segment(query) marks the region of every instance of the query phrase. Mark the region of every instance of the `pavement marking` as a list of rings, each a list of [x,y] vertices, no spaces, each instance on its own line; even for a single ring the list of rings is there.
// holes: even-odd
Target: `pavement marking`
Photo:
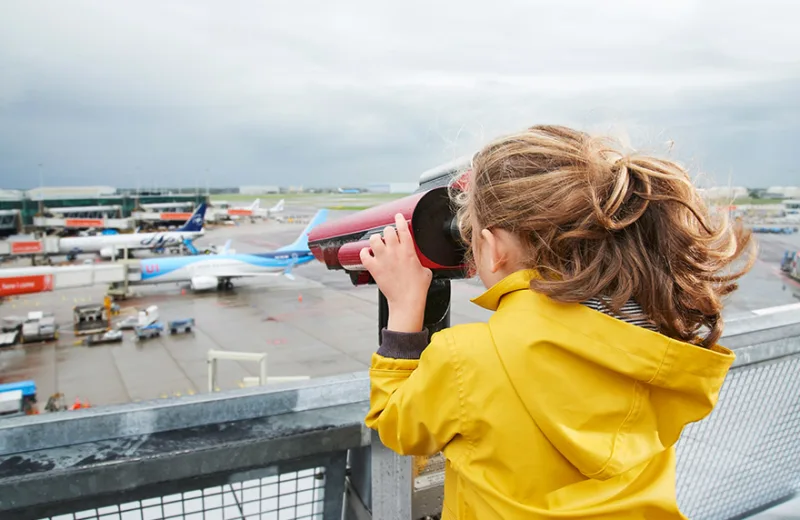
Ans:
[[[778,306],[761,309],[754,310],[752,313],[760,316],[772,314],[790,310],[795,309],[800,310],[800,303],[792,303],[794,304],[789,304]]]

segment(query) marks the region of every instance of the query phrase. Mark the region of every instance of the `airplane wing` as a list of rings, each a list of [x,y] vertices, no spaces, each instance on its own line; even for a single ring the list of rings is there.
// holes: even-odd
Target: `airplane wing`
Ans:
[[[218,278],[232,278],[253,277],[276,276],[284,276],[291,280],[295,280],[295,277],[292,273],[292,269],[296,262],[291,262],[285,266],[283,270],[277,271],[245,272],[232,270],[228,271],[224,269],[215,272],[208,276],[214,276]]]

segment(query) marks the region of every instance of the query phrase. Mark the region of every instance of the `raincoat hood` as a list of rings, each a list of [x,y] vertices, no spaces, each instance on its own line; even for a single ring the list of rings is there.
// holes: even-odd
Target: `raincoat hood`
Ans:
[[[489,321],[489,327],[505,374],[532,420],[559,452],[586,477],[598,480],[610,479],[644,463],[675,444],[684,426],[708,415],[716,404],[721,386],[735,357],[731,351],[720,346],[707,349],[673,339],[604,314],[582,305],[562,304],[529,289],[530,280],[537,274],[533,271],[520,271],[509,276],[472,301],[478,305],[496,312]]]

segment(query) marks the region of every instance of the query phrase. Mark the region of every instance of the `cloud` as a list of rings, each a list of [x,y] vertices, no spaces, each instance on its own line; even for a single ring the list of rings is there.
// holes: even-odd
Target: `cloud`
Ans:
[[[422,171],[478,147],[489,138],[539,122],[557,122],[628,135],[634,144],[655,149],[674,138],[676,155],[712,176],[741,184],[786,184],[799,177],[791,144],[800,134],[800,113],[796,93],[800,84],[800,35],[789,26],[800,11],[800,6],[773,0],[758,3],[679,0],[657,3],[622,0],[600,4],[586,0],[543,4],[521,0],[500,2],[412,1],[389,6],[360,0],[337,2],[174,1],[167,3],[150,0],[124,4],[86,0],[48,6],[20,0],[4,4],[0,27],[0,175],[7,186],[28,187],[40,162],[48,184],[110,183],[122,186],[153,183],[230,185],[254,183],[332,185],[415,179]]]

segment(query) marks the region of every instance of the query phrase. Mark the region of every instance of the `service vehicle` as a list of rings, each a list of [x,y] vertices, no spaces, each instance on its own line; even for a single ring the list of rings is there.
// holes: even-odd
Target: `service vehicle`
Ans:
[[[168,324],[171,334],[184,333],[190,333],[195,325],[195,321],[194,318],[184,318],[186,319],[181,319],[169,321]]]
[[[20,332],[22,328],[22,325],[27,318],[19,316],[7,316],[2,319],[2,333],[16,332]]]
[[[16,344],[19,336],[20,332],[19,330],[15,330],[10,332],[4,332],[0,333],[0,348],[5,347],[10,347]]]
[[[123,333],[119,330],[111,330],[100,334],[94,334],[89,336],[85,339],[85,343],[87,346],[91,346],[111,343],[115,343],[122,342],[123,338]]]
[[[134,331],[136,335],[136,339],[140,341],[158,336],[160,336],[164,329],[163,325],[159,322],[154,322],[146,325],[142,325],[134,327]]]
[[[785,251],[780,268],[785,273],[792,279],[800,281],[800,253],[797,251]]]
[[[39,311],[35,311],[28,314],[28,319],[26,319],[22,326],[21,343],[27,343],[41,341],[45,341],[58,339],[58,326],[55,322],[55,316],[51,313],[46,313]]]
[[[0,384],[0,417],[7,417],[23,415],[30,415],[38,413],[35,382],[31,380],[27,380],[17,382],[4,384]]]
[[[131,330],[135,328],[139,324],[139,320],[138,316],[128,316],[116,324],[117,329],[122,330]]]

